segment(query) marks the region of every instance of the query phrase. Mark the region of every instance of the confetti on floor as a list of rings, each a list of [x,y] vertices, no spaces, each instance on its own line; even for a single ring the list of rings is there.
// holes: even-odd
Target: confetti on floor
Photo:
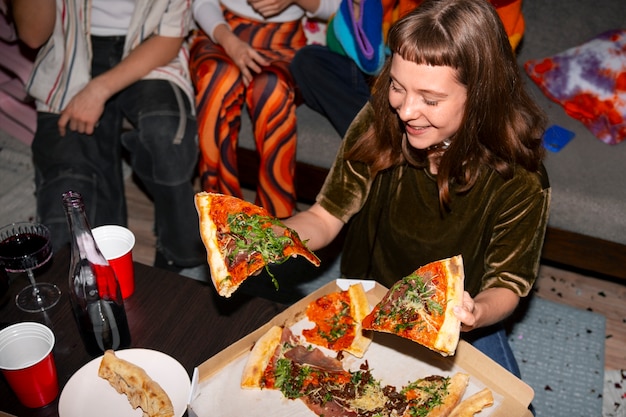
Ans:
[[[626,417],[626,370],[605,370],[604,392],[603,399],[603,417]]]
[[[604,343],[606,318],[602,315],[535,297],[529,300],[523,315],[514,325],[509,336],[509,341],[520,366],[523,380],[535,390],[535,396],[532,404],[538,417],[588,417],[601,416],[603,399],[604,375]]]

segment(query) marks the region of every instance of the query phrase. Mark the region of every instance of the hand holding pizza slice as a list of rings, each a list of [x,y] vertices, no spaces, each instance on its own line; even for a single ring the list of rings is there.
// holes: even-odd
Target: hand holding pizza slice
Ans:
[[[445,356],[454,354],[459,341],[461,323],[454,313],[453,308],[462,304],[464,285],[464,272],[461,254],[457,256],[433,262],[418,268],[415,272],[395,283],[385,296],[362,322],[363,328],[378,331],[390,333],[412,340]]]
[[[221,296],[228,297],[250,276],[255,274],[272,263],[281,263],[293,256],[301,255],[316,266],[320,265],[320,259],[308,249],[295,232],[287,227],[263,208],[235,197],[214,193],[202,192],[195,195],[195,203],[199,218],[200,235],[207,250],[207,257],[214,286]]]

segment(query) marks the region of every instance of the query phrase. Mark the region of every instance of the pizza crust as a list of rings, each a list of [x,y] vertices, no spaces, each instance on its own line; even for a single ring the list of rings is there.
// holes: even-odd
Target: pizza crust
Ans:
[[[351,314],[356,324],[354,340],[346,350],[348,352],[359,358],[363,356],[370,345],[372,341],[371,331],[363,330],[362,321],[370,311],[370,306],[362,284],[358,283],[350,286],[348,290],[351,302]]]
[[[209,266],[211,278],[214,285],[219,294],[225,297],[230,297],[237,288],[229,278],[229,274],[228,269],[220,250],[217,237],[217,227],[210,216],[212,199],[208,197],[208,193],[200,193],[195,196],[195,202],[199,217],[199,229],[201,237],[207,251],[207,261]]]
[[[484,408],[492,406],[494,402],[493,394],[489,388],[484,388],[484,389],[476,393],[464,400],[453,409],[449,417],[472,417],[483,410]]]
[[[453,279],[447,279],[447,300],[446,309],[444,315],[444,320],[432,348],[433,349],[444,355],[453,355],[459,342],[461,321],[456,317],[453,311],[454,307],[462,305],[464,288],[464,270],[461,254],[442,261],[442,265],[445,269],[448,276]]]
[[[250,353],[242,374],[241,385],[242,388],[253,389],[261,388],[261,383],[264,372],[275,354],[278,347],[279,347],[282,336],[283,328],[274,325],[271,329],[258,339]]]
[[[104,354],[98,372],[98,376],[107,380],[112,387],[119,393],[127,396],[129,402],[134,409],[140,407],[143,412],[143,417],[174,417],[174,410],[170,398],[158,383],[150,378],[146,372],[139,366],[117,357],[113,350],[107,350]]]

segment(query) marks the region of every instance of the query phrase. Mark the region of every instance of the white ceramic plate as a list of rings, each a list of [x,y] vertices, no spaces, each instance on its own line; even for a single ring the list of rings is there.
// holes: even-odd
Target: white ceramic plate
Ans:
[[[124,394],[118,394],[108,382],[97,375],[102,356],[91,361],[78,370],[70,379],[64,387],[59,399],[59,417],[66,417],[138,417],[142,416],[141,408],[133,409]],[[149,376],[163,388],[171,399],[176,417],[182,416],[186,410],[190,389],[190,379],[184,367],[177,361],[171,357],[161,352],[145,349],[127,349],[116,351],[116,355],[143,368]]]

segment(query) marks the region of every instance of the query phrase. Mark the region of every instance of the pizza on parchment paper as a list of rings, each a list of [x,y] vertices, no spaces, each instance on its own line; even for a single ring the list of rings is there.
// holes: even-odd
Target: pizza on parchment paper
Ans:
[[[454,315],[453,308],[458,305],[462,305],[464,286],[464,272],[462,255],[432,262],[419,268],[414,272],[395,283],[387,293],[362,322],[363,328],[383,332],[391,333],[412,340],[445,356],[454,354],[460,338],[460,320]]]
[[[200,235],[207,251],[207,258],[210,269],[212,281],[217,291],[221,296],[228,297],[248,278],[270,264],[283,262],[293,256],[301,255],[317,267],[321,264],[319,258],[309,250],[296,233],[287,227],[263,208],[238,198],[216,193],[201,192],[195,195],[195,203],[199,218]],[[275,230],[282,230],[284,234],[277,236]]]
[[[459,372],[451,376],[430,375],[412,382],[401,388],[383,384],[374,377],[366,360],[357,371],[344,370],[341,360],[327,356],[318,348],[312,345],[302,345],[289,329],[273,325],[255,344],[244,367],[241,383],[241,387],[247,389],[269,389],[281,391],[285,398],[303,401],[310,410],[319,416],[330,417],[443,417],[458,416],[469,417],[481,411],[479,402],[473,401],[470,408],[465,408],[466,401],[460,402],[468,385],[469,375]]]

